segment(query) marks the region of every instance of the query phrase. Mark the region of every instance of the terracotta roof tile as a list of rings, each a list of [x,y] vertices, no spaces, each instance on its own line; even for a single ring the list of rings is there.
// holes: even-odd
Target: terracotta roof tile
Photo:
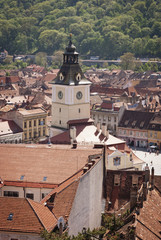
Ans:
[[[87,161],[89,155],[95,154],[101,151],[98,149],[94,149],[91,147],[85,147],[83,146],[76,149],[72,149],[71,146],[63,145],[53,145],[50,147],[47,145],[39,145],[25,144],[21,145],[7,144],[0,144],[0,155],[1,177],[4,182],[6,180],[11,181],[20,181],[21,175],[24,175],[24,181],[27,182],[39,183],[43,183],[59,184],[68,178],[85,165]],[[44,176],[48,177],[45,182],[43,180]]]
[[[56,194],[54,201],[54,207],[52,211],[58,219],[61,215],[62,216],[67,219],[68,219],[72,206],[75,196],[78,185],[79,184],[79,180],[77,181],[75,181],[69,185],[69,186],[65,188],[60,192]]]
[[[160,224],[161,218],[161,197],[159,193],[155,190],[153,190],[148,196],[148,197],[147,201],[144,201],[143,207],[140,211],[140,215],[138,216],[138,220],[141,222],[137,222],[136,229],[136,233],[138,237],[141,237],[139,239],[153,240],[157,239],[155,240],[161,239],[161,236],[159,232],[161,231],[161,222]]]
[[[35,212],[41,223],[48,232],[51,232],[57,224],[57,219],[51,212],[48,208],[48,207],[40,203],[34,202],[33,200],[29,199],[27,199],[31,206]]]
[[[36,233],[40,233],[43,229],[43,227],[39,220],[30,206],[27,200],[28,199],[0,197],[0,220],[1,218],[0,225],[0,230],[6,231],[17,232]],[[13,216],[12,220],[7,220],[9,216],[12,212]]]

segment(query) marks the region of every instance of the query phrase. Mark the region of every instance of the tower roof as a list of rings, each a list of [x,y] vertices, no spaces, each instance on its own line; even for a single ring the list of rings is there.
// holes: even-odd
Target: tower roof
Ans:
[[[64,54],[63,55],[63,64],[60,69],[55,79],[51,82],[52,84],[67,85],[88,85],[92,83],[86,79],[83,73],[79,64],[78,59],[79,54],[76,52],[76,48],[73,44],[70,36],[69,44],[68,45]]]

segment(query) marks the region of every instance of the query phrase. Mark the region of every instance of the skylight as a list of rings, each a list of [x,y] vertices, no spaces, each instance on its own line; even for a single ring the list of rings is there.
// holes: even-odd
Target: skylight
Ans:
[[[24,180],[24,175],[21,175],[20,180]]]
[[[7,219],[8,220],[12,221],[13,219],[13,213],[10,213]]]
[[[43,176],[43,181],[46,181],[47,179],[46,175],[44,178]]]

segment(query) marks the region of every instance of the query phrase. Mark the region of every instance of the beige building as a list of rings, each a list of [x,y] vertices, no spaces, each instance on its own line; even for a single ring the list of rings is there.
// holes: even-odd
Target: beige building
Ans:
[[[28,143],[27,142],[37,141],[43,138],[47,135],[47,127],[46,123],[47,113],[46,111],[40,108],[28,110],[21,108],[19,108],[19,109],[5,113],[2,117],[3,118],[10,120],[14,120],[17,125],[23,130],[23,133],[22,142]]]
[[[132,151],[120,151],[116,149],[113,152],[111,149],[111,153],[109,152],[108,151],[107,162],[107,169],[110,170],[114,170],[129,169],[142,170],[144,165],[144,161],[143,161],[136,156]],[[114,147],[110,148],[113,149],[114,149]]]

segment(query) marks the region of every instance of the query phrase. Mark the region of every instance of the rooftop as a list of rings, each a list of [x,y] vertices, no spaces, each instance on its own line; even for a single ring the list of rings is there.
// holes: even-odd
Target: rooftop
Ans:
[[[0,197],[0,214],[1,218],[0,225],[0,231],[20,232],[23,233],[33,233],[40,234],[42,230],[46,229],[50,233],[56,225],[57,224],[57,220],[47,207],[42,204],[38,203],[37,203],[30,199],[15,198],[9,197],[11,198]]]
[[[19,113],[25,116],[29,115],[38,114],[42,114],[46,113],[46,111],[40,108],[28,110],[20,108],[18,110]]]
[[[1,177],[4,182],[5,180],[12,181],[20,181],[21,176],[24,175],[23,182],[44,183],[48,184],[50,183],[55,184],[59,184],[64,181],[71,176],[86,164],[89,155],[101,153],[102,149],[93,149],[92,147],[82,146],[76,149],[72,149],[70,145],[53,145],[50,147],[47,145],[27,145],[25,144],[21,145],[17,145],[1,144],[0,147],[1,156],[0,154]],[[45,180],[44,177],[48,177]]]

